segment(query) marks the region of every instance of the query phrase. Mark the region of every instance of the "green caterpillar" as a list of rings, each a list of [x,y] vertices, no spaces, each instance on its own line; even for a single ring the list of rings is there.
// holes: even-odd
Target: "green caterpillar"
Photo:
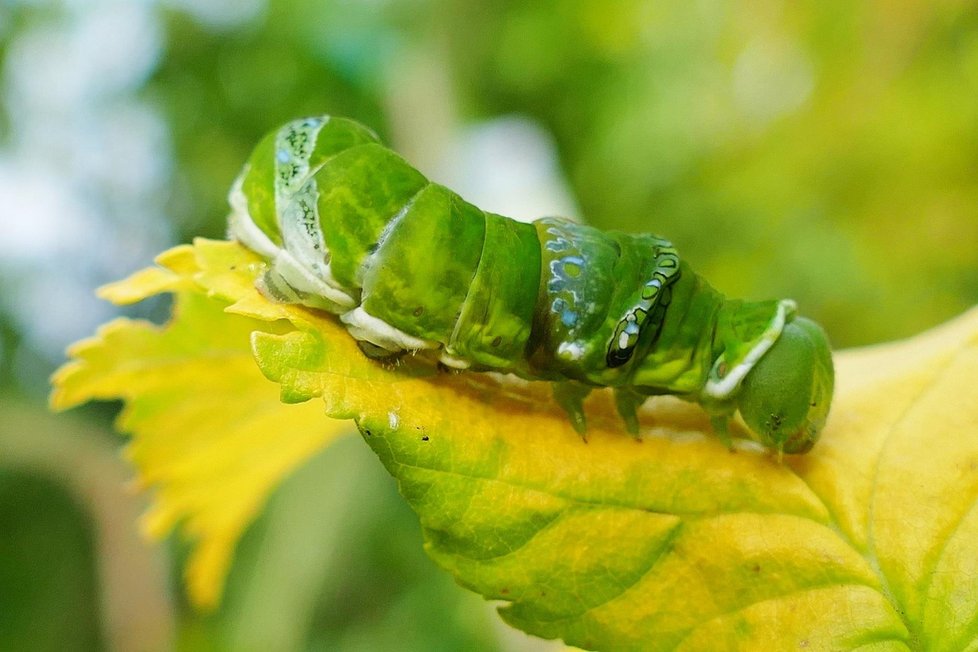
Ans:
[[[815,443],[827,417],[835,380],[827,336],[816,323],[797,316],[793,300],[750,302],[726,299],[681,260],[672,244],[660,237],[605,231],[550,217],[526,224],[478,209],[445,187],[431,182],[378,140],[371,130],[349,119],[324,116],[293,121],[268,134],[257,147],[230,192],[229,234],[270,262],[258,286],[268,298],[334,312],[369,356],[381,358],[412,350],[455,369],[508,372],[530,380],[552,381],[556,398],[580,433],[586,431],[582,400],[593,387],[613,387],[619,411],[629,431],[638,432],[636,409],[651,395],[671,394],[700,403],[710,416],[717,434],[729,444],[728,421],[738,410],[757,442],[783,453],[805,453]]]

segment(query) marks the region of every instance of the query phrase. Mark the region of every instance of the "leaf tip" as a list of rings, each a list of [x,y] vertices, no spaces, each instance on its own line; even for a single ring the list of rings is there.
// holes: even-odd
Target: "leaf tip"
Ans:
[[[151,267],[136,272],[122,280],[106,284],[96,289],[96,296],[117,305],[127,305],[139,302],[151,296],[176,289],[182,278],[170,270],[157,267]]]

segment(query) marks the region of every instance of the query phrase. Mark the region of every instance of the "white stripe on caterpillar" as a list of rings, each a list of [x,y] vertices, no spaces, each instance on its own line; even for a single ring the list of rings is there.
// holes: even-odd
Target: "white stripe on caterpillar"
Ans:
[[[416,337],[396,328],[384,321],[367,313],[363,308],[358,306],[353,310],[340,315],[340,320],[347,325],[348,330],[355,339],[366,341],[390,351],[433,349],[439,348],[441,343]]]
[[[728,398],[739,386],[748,373],[780,337],[788,317],[794,314],[797,310],[797,305],[793,300],[786,299],[779,301],[776,314],[756,345],[751,349],[741,362],[727,372],[724,376],[720,377],[719,368],[724,365],[726,356],[722,355],[716,360],[703,390],[703,394],[711,398],[722,400]]]
[[[251,169],[247,164],[244,169],[234,182],[230,191],[228,199],[232,209],[229,219],[228,231],[230,236],[241,242],[247,247],[267,259],[274,259],[279,251],[279,247],[273,243],[263,231],[256,226],[249,212],[247,198],[243,191],[243,181]]]

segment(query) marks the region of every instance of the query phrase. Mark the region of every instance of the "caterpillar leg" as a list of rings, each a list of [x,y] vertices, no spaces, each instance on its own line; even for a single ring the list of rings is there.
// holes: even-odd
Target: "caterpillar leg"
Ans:
[[[575,382],[555,382],[553,386],[553,394],[556,401],[567,413],[573,426],[586,443],[586,419],[583,407],[583,401],[591,391],[591,387]]]
[[[271,265],[256,282],[256,286],[261,294],[275,302],[300,304],[337,314],[351,307],[355,301],[347,294],[330,286],[300,265],[286,252],[282,251],[276,256]],[[329,288],[327,292],[322,288]]]
[[[393,351],[376,345],[371,342],[363,340],[357,340],[358,347],[365,356],[373,360],[384,362],[392,362],[401,357],[406,352],[403,350],[397,351]]]
[[[733,443],[732,438],[729,432],[729,420],[730,416],[725,414],[726,415],[711,415],[711,423],[714,431],[720,441],[726,446],[728,450],[733,451]]]
[[[639,426],[637,414],[637,409],[646,401],[648,397],[639,393],[628,387],[618,387],[614,389],[614,395],[617,410],[623,421],[629,433],[638,438],[639,432]]]

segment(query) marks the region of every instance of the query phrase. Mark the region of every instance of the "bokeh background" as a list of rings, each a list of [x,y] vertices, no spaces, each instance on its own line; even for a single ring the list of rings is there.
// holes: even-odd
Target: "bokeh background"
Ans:
[[[63,348],[119,312],[94,298],[92,288],[143,267],[162,249],[197,236],[223,236],[226,189],[261,134],[284,120],[307,114],[344,114],[371,125],[418,167],[489,210],[525,217],[562,213],[604,228],[657,232],[671,238],[692,265],[728,294],[754,298],[791,296],[827,329],[836,347],[850,347],[904,337],[950,318],[978,302],[978,7],[966,0],[785,1],[769,0],[540,0],[0,0],[0,650],[166,649],[493,650],[538,649],[535,642],[502,627],[483,601],[458,587],[423,555],[417,522],[365,446],[351,437],[314,459],[282,486],[241,544],[222,608],[209,615],[192,611],[179,582],[187,544],[178,537],[154,546],[140,540],[136,522],[147,497],[127,489],[131,474],[117,452],[124,441],[110,429],[117,405],[94,405],[55,418],[44,409],[48,375],[63,361]],[[168,307],[160,300],[126,312],[161,322]]]

